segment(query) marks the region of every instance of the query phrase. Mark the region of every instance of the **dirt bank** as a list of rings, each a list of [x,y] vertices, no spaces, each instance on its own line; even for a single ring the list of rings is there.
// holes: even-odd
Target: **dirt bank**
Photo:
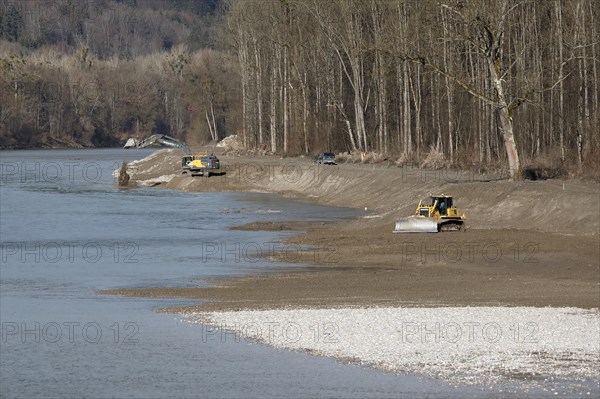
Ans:
[[[180,152],[173,150],[163,150],[142,161],[134,163],[131,168],[132,184],[153,185],[159,183],[164,187],[184,191],[259,191],[274,192],[325,204],[363,209],[367,208],[376,213],[368,222],[372,225],[392,225],[396,218],[412,214],[419,199],[425,198],[431,193],[452,194],[459,209],[467,214],[469,226],[473,228],[523,229],[550,232],[598,235],[600,230],[600,184],[574,180],[555,180],[510,182],[500,176],[496,176],[449,170],[427,170],[408,165],[401,168],[388,161],[375,165],[353,164],[343,164],[335,166],[317,166],[308,158],[248,157],[235,157],[221,156],[224,174],[208,178],[192,177],[180,174]]]
[[[109,293],[134,296],[175,296],[216,301],[197,305],[198,309],[219,309],[391,305],[499,305],[600,307],[600,249],[598,242],[600,223],[599,184],[559,180],[511,182],[497,177],[449,171],[430,171],[408,166],[401,168],[387,162],[376,165],[343,164],[336,166],[316,166],[309,159],[264,157],[257,158],[221,156],[225,174],[208,178],[183,176],[179,172],[179,153],[171,151],[161,151],[148,159],[131,165],[132,184],[157,185],[184,191],[269,191],[325,204],[367,209],[365,216],[356,220],[331,224],[298,222],[247,225],[244,229],[291,230],[306,230],[305,234],[292,238],[289,243],[315,246],[316,250],[275,255],[283,260],[318,265],[305,271],[223,281],[210,288],[116,290]],[[418,200],[430,194],[443,192],[455,196],[455,204],[467,215],[469,229],[461,233],[395,235],[391,233],[395,219],[412,213]]]

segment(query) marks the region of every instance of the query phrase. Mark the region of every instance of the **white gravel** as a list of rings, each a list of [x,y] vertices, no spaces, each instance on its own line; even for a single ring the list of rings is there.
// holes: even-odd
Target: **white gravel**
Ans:
[[[495,382],[514,378],[540,381],[557,379],[580,380],[598,380],[600,367],[600,314],[597,309],[510,307],[446,307],[442,308],[367,308],[246,311],[180,314],[188,322],[202,324],[202,337],[203,341],[237,339],[255,340],[279,348],[304,351],[397,372],[416,372],[459,383],[475,384]]]

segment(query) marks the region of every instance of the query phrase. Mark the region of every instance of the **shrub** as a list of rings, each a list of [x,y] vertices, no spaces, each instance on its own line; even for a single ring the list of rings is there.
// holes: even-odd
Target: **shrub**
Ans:
[[[438,151],[434,146],[431,146],[429,152],[424,160],[422,161],[421,166],[422,168],[441,169],[446,167],[447,165],[444,155],[442,151]]]

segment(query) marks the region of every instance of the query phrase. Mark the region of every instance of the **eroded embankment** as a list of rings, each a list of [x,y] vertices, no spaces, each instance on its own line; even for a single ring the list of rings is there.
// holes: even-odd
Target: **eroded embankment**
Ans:
[[[560,180],[511,182],[505,179],[468,172],[444,170],[428,170],[407,166],[401,168],[387,162],[376,165],[344,164],[333,166],[318,166],[307,158],[247,157],[221,157],[224,174],[207,178],[182,175],[180,169],[180,155],[176,150],[157,152],[145,159],[134,163],[129,167],[133,185],[157,185],[184,191],[267,191],[301,198],[325,204],[371,210],[376,213],[371,219],[365,219],[363,223],[393,225],[394,219],[412,214],[419,200],[424,199],[431,193],[443,193],[453,195],[458,209],[467,214],[469,227],[480,229],[521,229],[573,234],[599,235],[600,223],[600,192],[598,183],[588,183],[575,180],[564,181]]]

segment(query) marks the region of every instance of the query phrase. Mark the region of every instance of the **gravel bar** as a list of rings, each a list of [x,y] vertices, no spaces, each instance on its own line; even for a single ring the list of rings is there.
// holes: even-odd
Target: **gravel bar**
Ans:
[[[405,308],[392,307],[386,308],[300,309],[289,310],[241,311],[179,314],[184,321],[202,324],[203,340],[242,339],[261,342],[277,348],[288,349],[337,358],[347,362],[365,365],[393,372],[420,373],[456,383],[475,384],[487,384],[516,379],[542,382],[553,380],[599,381],[600,359],[600,314],[598,309],[513,307],[465,307]]]

